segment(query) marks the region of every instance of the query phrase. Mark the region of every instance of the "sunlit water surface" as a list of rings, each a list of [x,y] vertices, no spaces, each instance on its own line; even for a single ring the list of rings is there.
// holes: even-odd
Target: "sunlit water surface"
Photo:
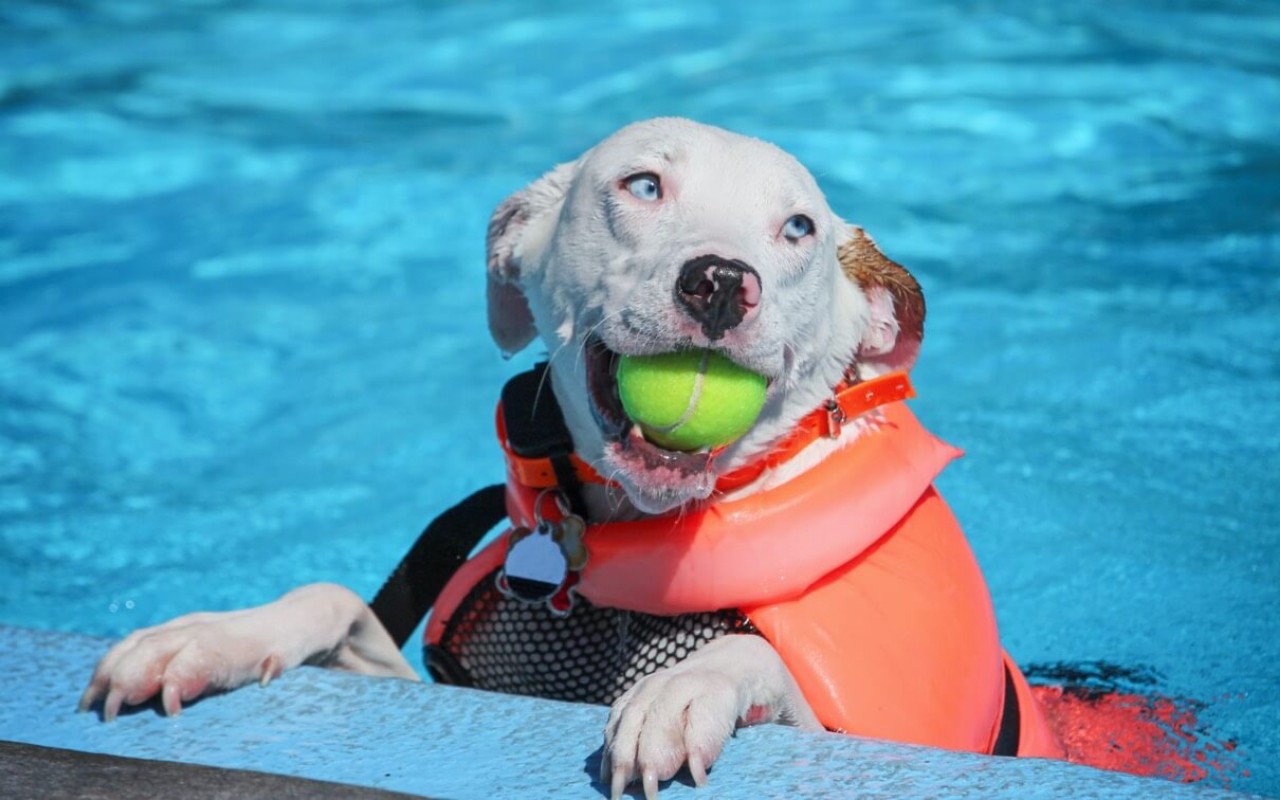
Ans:
[[[303,581],[338,580],[370,595],[431,514],[502,473],[490,419],[499,385],[538,354],[503,363],[484,330],[482,245],[488,213],[506,194],[630,120],[660,114],[686,115],[775,141],[809,165],[840,214],[867,227],[891,255],[916,271],[929,297],[928,337],[916,374],[918,414],[969,454],[940,481],[986,567],[1008,649],[1023,663],[1102,660],[1156,671],[1161,691],[1205,701],[1200,720],[1220,739],[1235,739],[1248,774],[1232,786],[1280,796],[1280,500],[1280,12],[1274,3],[1031,3],[615,4],[316,2],[4,3],[0,24],[0,622],[113,636],[188,610],[258,604]]]

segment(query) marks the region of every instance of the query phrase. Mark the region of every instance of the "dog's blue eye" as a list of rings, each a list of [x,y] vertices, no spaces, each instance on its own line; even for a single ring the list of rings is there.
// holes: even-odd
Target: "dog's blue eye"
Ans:
[[[794,215],[787,220],[782,230],[783,235],[788,239],[792,241],[796,241],[814,233],[814,223],[810,218],[804,215]]]
[[[657,175],[650,173],[641,173],[624,179],[624,186],[632,195],[641,200],[648,202],[653,202],[661,198],[662,194],[660,181]]]

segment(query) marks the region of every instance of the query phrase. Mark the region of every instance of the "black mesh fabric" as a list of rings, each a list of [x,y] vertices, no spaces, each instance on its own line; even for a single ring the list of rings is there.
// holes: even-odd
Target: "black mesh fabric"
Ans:
[[[438,646],[427,648],[427,665],[435,680],[506,693],[608,705],[642,677],[679,662],[706,643],[728,634],[757,632],[744,615],[734,609],[666,617],[594,606],[579,596],[571,615],[559,619],[541,605],[531,605],[505,597],[496,588],[493,574],[475,586],[452,617]]]

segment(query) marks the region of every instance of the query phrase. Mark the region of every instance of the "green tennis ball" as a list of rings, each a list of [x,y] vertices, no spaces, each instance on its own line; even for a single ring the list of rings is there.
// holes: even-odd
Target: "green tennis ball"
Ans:
[[[765,378],[710,350],[681,350],[652,356],[621,356],[617,372],[617,384],[623,408],[649,441],[670,450],[691,451],[722,446],[740,438],[755,422],[764,404],[767,386]]]

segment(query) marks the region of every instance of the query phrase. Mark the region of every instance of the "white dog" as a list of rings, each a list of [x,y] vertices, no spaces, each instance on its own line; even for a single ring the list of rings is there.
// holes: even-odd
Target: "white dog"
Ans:
[[[833,388],[911,367],[919,347],[924,311],[918,287],[906,272],[882,256],[865,234],[836,218],[810,175],[795,159],[770,144],[685,120],[657,119],[631,125],[502,202],[489,225],[489,328],[502,351],[513,354],[539,337],[549,353],[551,382],[578,457],[609,480],[582,486],[583,517],[595,521],[641,520],[747,498],[784,486],[866,433],[860,419],[836,425],[792,457],[769,465],[742,485],[717,489],[718,479],[757,462],[832,397]],[[416,679],[415,673],[367,605],[352,592],[334,584],[298,588],[269,605],[242,611],[190,615],[130,635],[104,656],[83,696],[83,708],[102,701],[105,719],[158,695],[167,714],[211,690],[267,681],[299,664],[322,665],[366,674]],[[817,715],[773,642],[749,630],[726,628],[678,661],[616,685],[604,741],[603,776],[617,798],[633,780],[650,796],[685,764],[698,784],[736,726],[771,720],[810,729],[836,726]],[[769,380],[764,410],[747,434],[718,452],[672,452],[648,442],[624,416],[612,380],[616,356],[661,353],[689,348],[712,348]],[[875,658],[851,647],[847,658]]]

